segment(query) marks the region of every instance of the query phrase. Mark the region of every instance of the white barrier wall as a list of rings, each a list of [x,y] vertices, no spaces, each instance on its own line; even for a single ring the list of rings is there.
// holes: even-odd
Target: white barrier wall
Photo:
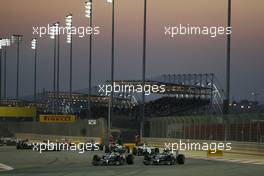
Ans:
[[[88,120],[79,120],[72,123],[51,123],[29,122],[1,122],[0,125],[0,131],[7,131],[13,133],[31,133],[36,134],[51,135],[72,136],[85,136],[100,137],[104,137],[106,133],[105,128],[106,130],[106,124],[105,119],[99,119],[95,122],[97,123],[93,125],[88,124]]]

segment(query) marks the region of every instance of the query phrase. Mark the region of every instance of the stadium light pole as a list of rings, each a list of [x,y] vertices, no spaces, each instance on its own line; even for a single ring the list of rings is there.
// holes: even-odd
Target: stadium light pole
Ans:
[[[230,100],[230,69],[231,51],[231,34],[227,34],[227,49],[226,70],[226,98],[223,103],[223,112],[225,115],[229,114],[229,110],[230,110],[229,106]],[[231,23],[232,5],[232,1],[230,0],[228,0],[228,6],[227,23],[227,27],[231,27]],[[229,119],[226,119],[229,117],[224,117],[225,121],[224,139],[226,141],[228,140],[229,128]]]
[[[91,85],[92,79],[91,81],[92,75],[92,41],[93,37],[92,39],[92,34],[90,34],[89,39],[89,76],[88,80],[89,84],[88,93],[88,118],[91,118]],[[89,24],[91,28],[93,24],[92,5],[92,0],[87,0],[85,3],[85,17],[88,18],[89,18]]]
[[[56,88],[56,66],[57,50],[57,23],[56,23],[52,25],[51,28],[50,34],[50,38],[54,40],[54,51],[53,55],[54,53],[53,64],[53,95],[52,108],[54,114],[55,112],[55,104],[56,94],[55,96]]]
[[[146,40],[147,22],[147,0],[144,0],[144,16],[143,39],[143,52],[142,75],[142,86],[145,86],[146,70]],[[142,141],[142,139],[144,135],[144,131],[145,113],[145,93],[143,88],[142,95],[142,100],[141,111],[141,115],[140,132],[140,138]]]
[[[224,103],[224,112],[225,114],[229,114],[229,110],[230,96],[230,68],[231,52],[231,34],[227,34],[227,53],[226,70],[226,99]],[[232,7],[232,0],[228,0],[228,14],[227,23],[227,27],[231,27],[231,23]]]
[[[3,44],[3,40],[4,39],[0,38],[0,105],[2,102],[2,52]]]
[[[20,69],[19,71],[20,61],[20,44],[22,40],[23,36],[21,35],[13,35],[11,38],[11,42],[14,43],[18,44],[17,45],[17,66],[16,70],[17,68],[16,79],[16,100],[20,99],[19,98],[19,73]]]
[[[57,108],[56,112],[58,115],[59,111],[59,101],[60,85],[60,28],[59,30],[60,26],[59,28],[60,23],[58,22],[56,23],[56,27],[57,43],[57,94],[56,92],[57,96]]]
[[[110,99],[110,108],[108,122],[108,143],[110,138],[111,132],[111,120],[113,116],[113,95],[114,79],[114,70],[115,48],[115,0],[106,0],[107,3],[111,3],[112,5],[112,38],[111,55],[111,87],[112,87]]]
[[[36,103],[37,89],[37,40],[35,37],[33,40],[32,38],[31,45],[31,49],[34,50],[34,90],[33,88],[34,92],[34,103]]]
[[[65,18],[66,26],[68,30],[67,31],[67,41],[66,41],[70,46],[70,74],[69,85],[70,101],[70,108],[72,105],[72,77],[73,73],[72,73],[73,71],[72,66],[73,68],[72,63],[73,65],[72,56],[73,45],[72,42],[72,30],[71,32],[72,26],[72,18],[73,18],[72,14],[68,14]]]
[[[2,39],[1,37],[0,42],[0,101],[1,101],[3,96],[1,95],[3,95],[2,92],[3,89],[1,88],[4,87],[5,89],[5,83],[6,81],[5,76],[6,70],[5,66],[6,60],[6,47],[9,46],[10,46],[10,39]],[[4,59],[4,69],[3,71],[2,69],[3,64],[3,60],[1,59]],[[4,75],[4,83],[2,79],[3,73],[4,70]],[[4,56],[4,58],[2,58],[3,54]],[[6,98],[4,95],[4,99]]]
[[[4,38],[4,44],[3,42],[4,46],[4,57],[3,66],[4,64],[3,69],[4,67],[3,74],[3,98],[6,99],[7,97],[7,92],[6,94],[7,86],[7,63],[6,64],[7,60],[7,46],[8,48],[11,44],[11,42],[10,38],[6,38],[5,40]]]

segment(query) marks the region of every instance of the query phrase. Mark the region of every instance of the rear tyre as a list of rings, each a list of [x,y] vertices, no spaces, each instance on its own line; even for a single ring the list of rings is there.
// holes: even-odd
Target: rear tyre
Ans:
[[[130,165],[134,164],[134,159],[133,155],[129,154],[128,155],[126,158],[126,161],[128,165]]]
[[[155,148],[154,151],[155,154],[158,154],[159,152],[159,148]]]
[[[105,148],[105,153],[110,153],[110,147],[106,145]]]
[[[179,154],[176,159],[177,159],[177,163],[180,164],[180,165],[185,163],[185,156],[181,154]]]
[[[133,152],[133,155],[137,156],[138,155],[138,151],[136,147],[133,147],[132,154]]]
[[[150,161],[143,160],[145,161],[143,162],[145,166],[146,165],[150,165]]]
[[[94,154],[92,163],[94,166],[98,166],[101,158],[97,155],[95,155]]]
[[[19,150],[20,148],[20,144],[18,142],[16,145],[16,149]]]
[[[123,165],[124,163],[124,159],[122,157],[118,156],[116,161],[115,164],[117,166]]]
[[[102,145],[100,145],[99,148],[100,151],[103,151],[104,146]]]

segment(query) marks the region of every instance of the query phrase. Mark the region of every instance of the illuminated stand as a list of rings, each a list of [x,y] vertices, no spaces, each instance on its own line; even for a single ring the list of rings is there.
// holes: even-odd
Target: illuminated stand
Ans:
[[[32,38],[31,45],[31,49],[34,50],[34,103],[36,103],[37,86],[37,40],[35,37],[33,40]]]

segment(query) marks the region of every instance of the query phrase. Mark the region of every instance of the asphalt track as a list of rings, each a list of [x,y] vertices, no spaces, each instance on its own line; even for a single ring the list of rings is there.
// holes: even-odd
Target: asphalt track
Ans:
[[[142,157],[135,157],[135,165],[115,166],[91,166],[91,160],[93,155],[99,152],[87,152],[83,154],[79,154],[76,152],[68,152],[64,151],[58,152],[47,152],[40,154],[37,152],[29,150],[17,150],[13,147],[0,147],[0,163],[10,166],[15,169],[8,171],[4,171],[0,172],[0,176],[176,176],[219,176],[262,176],[264,172],[264,165],[233,163],[222,161],[217,161],[186,158],[186,165],[162,166],[146,166],[142,164]]]

